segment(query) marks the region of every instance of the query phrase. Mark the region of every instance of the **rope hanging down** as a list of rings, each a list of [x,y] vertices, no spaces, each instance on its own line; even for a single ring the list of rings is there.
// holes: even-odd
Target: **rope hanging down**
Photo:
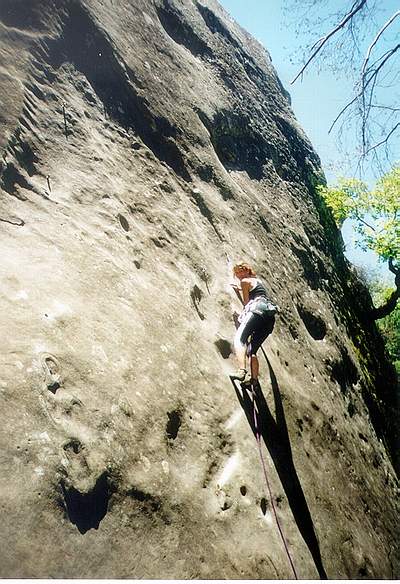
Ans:
[[[292,559],[288,547],[277,513],[267,472],[264,457],[262,451],[261,434],[259,430],[260,426],[256,408],[256,402],[255,400],[256,396],[253,371],[252,368],[252,364],[251,355],[249,355],[252,381],[251,382],[251,390],[255,435],[258,447],[262,470],[267,489],[267,495],[271,503],[271,505],[278,530],[295,579],[298,580],[298,576]],[[244,303],[239,291],[240,290],[233,288],[241,304],[244,305]],[[261,347],[264,357],[268,361],[267,356],[263,348]]]
[[[259,431],[259,426],[255,400],[255,390],[252,382],[251,389],[252,401],[254,426],[256,439],[258,447],[261,464],[264,477],[267,488],[269,498],[275,519],[282,542],[295,578],[297,581],[298,578],[296,570],[288,548],[288,547],[277,513],[267,472],[264,457],[262,452],[261,435]]]

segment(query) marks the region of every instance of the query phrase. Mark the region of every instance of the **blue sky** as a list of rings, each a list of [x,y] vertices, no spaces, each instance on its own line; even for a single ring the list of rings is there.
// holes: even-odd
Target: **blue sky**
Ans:
[[[350,139],[340,143],[334,134],[329,135],[328,130],[340,109],[348,102],[352,92],[352,81],[344,76],[338,79],[328,71],[319,71],[314,65],[304,73],[303,78],[293,85],[289,84],[299,70],[299,65],[292,62],[291,57],[299,53],[298,48],[302,41],[295,37],[293,23],[286,23],[284,7],[288,2],[284,0],[219,0],[222,5],[238,23],[260,41],[270,54],[274,66],[283,84],[291,95],[293,111],[308,136],[321,159],[324,171],[329,182],[333,182],[338,174],[351,174],[351,170],[343,162],[347,152],[350,156],[355,147],[355,141]],[[377,257],[371,253],[366,254],[355,248],[353,241],[353,232],[351,224],[347,221],[342,232],[346,243],[346,254],[353,263],[360,265],[377,267]],[[377,20],[383,24],[392,13],[399,8],[399,0],[386,0],[378,4],[380,8],[376,16]],[[372,186],[374,181],[368,171],[362,178]],[[333,10],[336,4],[336,0],[330,0],[329,4]],[[384,265],[381,274],[386,274],[387,270]]]

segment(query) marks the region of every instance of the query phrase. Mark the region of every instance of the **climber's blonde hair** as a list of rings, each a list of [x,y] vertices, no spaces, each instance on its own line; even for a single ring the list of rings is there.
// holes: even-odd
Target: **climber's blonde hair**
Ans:
[[[233,268],[233,274],[235,275],[240,271],[245,271],[249,274],[248,275],[253,277],[257,275],[255,271],[247,262],[241,261],[237,263],[236,263]]]

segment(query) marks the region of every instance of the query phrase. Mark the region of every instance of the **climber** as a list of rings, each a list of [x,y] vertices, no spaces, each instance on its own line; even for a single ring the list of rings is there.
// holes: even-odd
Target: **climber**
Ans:
[[[246,262],[238,262],[233,269],[233,273],[240,283],[240,287],[236,284],[231,284],[242,303],[244,307],[238,319],[240,324],[236,332],[234,340],[234,347],[239,369],[236,373],[230,376],[232,380],[237,380],[244,384],[254,383],[258,380],[259,364],[256,354],[261,345],[274,328],[277,307],[269,300],[265,286],[257,276],[254,270]],[[250,373],[246,367],[246,354],[250,359]]]

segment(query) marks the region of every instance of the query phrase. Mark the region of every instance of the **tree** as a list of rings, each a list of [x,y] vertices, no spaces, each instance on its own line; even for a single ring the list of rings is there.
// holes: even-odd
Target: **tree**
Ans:
[[[325,0],[293,0],[287,7],[288,17],[296,19],[295,31],[302,39],[313,38],[304,48],[303,64],[292,83],[296,81],[312,63],[317,62],[321,65],[341,74],[350,75],[354,83],[353,94],[334,119],[329,132],[338,124],[340,132],[349,126],[355,130],[359,144],[359,163],[371,160],[382,172],[385,158],[390,161],[390,150],[394,135],[400,133],[400,113],[398,84],[400,73],[400,10],[390,11],[375,0],[341,0],[337,2]],[[335,6],[333,12],[329,12],[329,6]]]
[[[390,357],[394,364],[399,375],[400,373],[400,304],[398,303],[392,312],[378,321],[378,326],[385,341],[385,344]],[[384,303],[392,293],[392,291],[388,286],[384,284],[375,276],[367,276],[368,285],[375,302]]]
[[[375,189],[369,190],[365,183],[357,179],[339,179],[338,184],[331,187],[320,185],[318,191],[330,209],[339,228],[341,227],[346,218],[353,219],[357,236],[356,245],[365,251],[369,249],[375,252],[382,261],[387,261],[389,269],[395,276],[395,289],[385,297],[385,301],[378,308],[374,308],[371,316],[376,320],[386,316],[395,310],[400,294],[400,165],[395,165],[393,169],[381,177],[376,184]]]

